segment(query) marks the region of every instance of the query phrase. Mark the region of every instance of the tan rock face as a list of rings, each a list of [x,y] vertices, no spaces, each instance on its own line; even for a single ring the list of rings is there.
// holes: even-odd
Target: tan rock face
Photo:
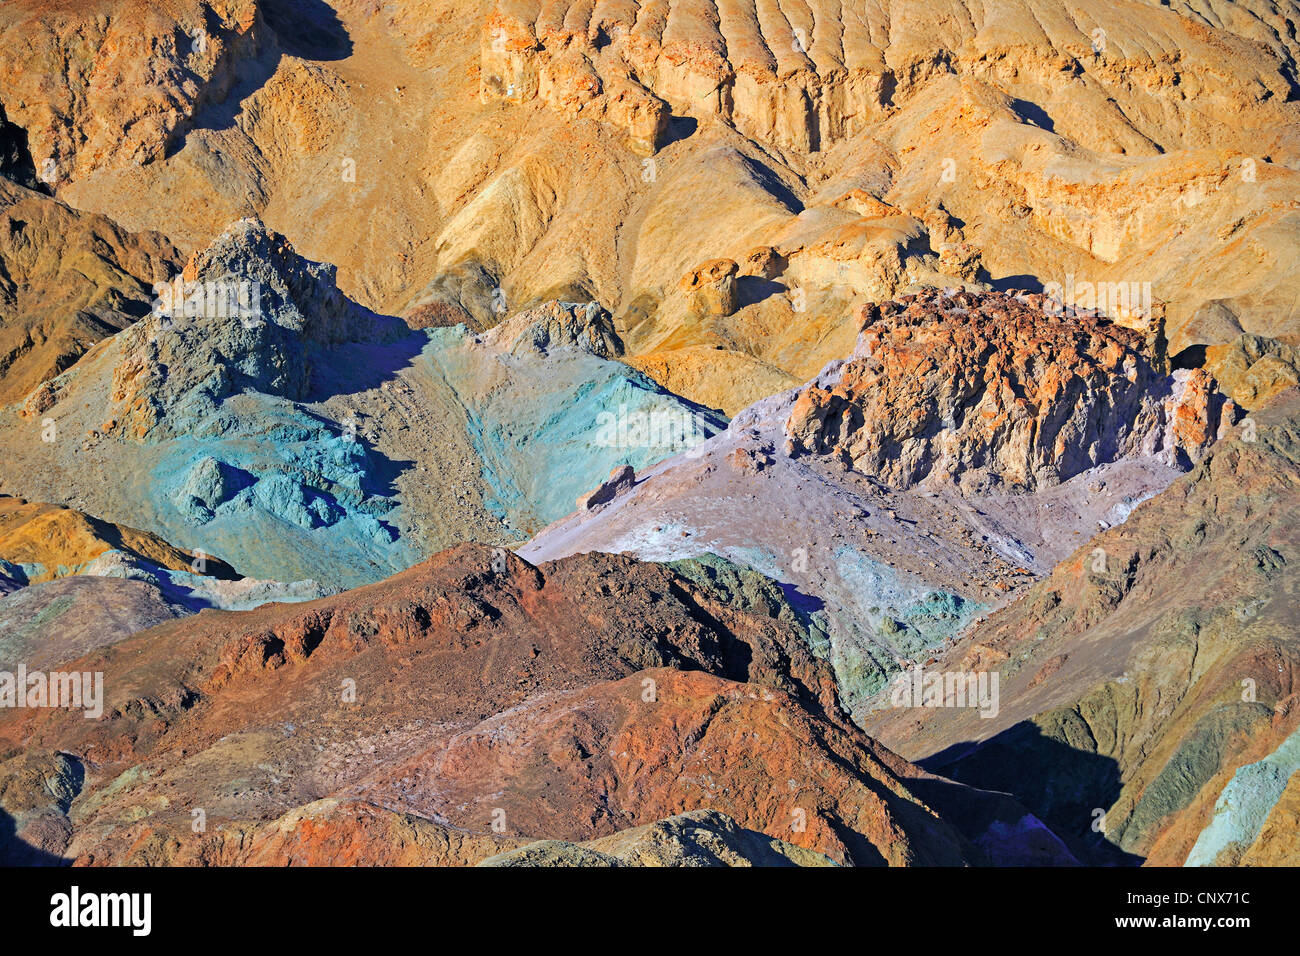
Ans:
[[[691,399],[735,411],[759,396],[750,383],[806,380],[850,342],[849,310],[923,286],[990,285],[1006,278],[1150,285],[1153,299],[1166,305],[1171,352],[1230,341],[1245,331],[1295,343],[1297,206],[1295,64],[1286,10],[1265,2],[1170,6],[1020,0],[992,9],[962,0],[891,0],[861,10],[818,0],[796,10],[679,0],[654,5],[420,0],[384,8],[343,0],[304,29],[274,3],[214,2],[204,50],[192,50],[203,11],[196,1],[50,4],[17,0],[0,8],[0,79],[8,117],[28,136],[36,166],[55,161],[57,195],[78,208],[108,215],[128,229],[157,230],[186,250],[204,247],[231,221],[255,213],[313,259],[338,264],[342,289],[367,306],[423,325],[462,315],[483,327],[548,298],[596,300],[613,315],[632,356]],[[737,305],[725,322],[703,321],[674,295],[678,278],[699,263],[723,257],[742,262]],[[725,351],[726,382],[707,382],[697,349]],[[758,245],[780,251],[780,264],[751,270],[742,260]],[[498,288],[509,296],[499,312],[490,307]]]
[[[793,11],[743,4],[716,5],[702,0],[674,0],[647,10],[625,4],[554,6],[535,0],[501,0],[487,18],[482,34],[485,93],[514,88],[531,97],[539,74],[579,49],[603,76],[635,77],[680,115],[715,118],[783,152],[799,154],[825,150],[889,114],[934,76],[959,72],[1025,76],[1040,83],[1058,71],[1094,66],[1099,86],[1111,87],[1123,72],[1139,73],[1145,91],[1156,92],[1194,126],[1203,120],[1185,98],[1171,96],[1166,86],[1181,72],[1210,59],[1204,38],[1192,23],[1167,13],[1112,14],[1101,3],[1068,10],[1040,2],[1018,2],[999,7],[998,16],[959,0],[940,0],[922,5],[890,3],[862,11],[819,0]],[[1227,75],[1215,94],[1253,104],[1264,94],[1250,85],[1264,82],[1254,63],[1244,64]],[[1147,37],[1182,54],[1174,63],[1140,58],[1128,42],[1138,21],[1149,30]],[[1271,95],[1287,95],[1280,77],[1269,77]],[[1125,145],[1144,146],[1140,133]],[[1115,95],[1130,99],[1134,92],[1115,90]]]
[[[567,116],[591,115],[624,131],[629,146],[638,153],[650,155],[658,149],[667,130],[670,107],[643,86],[628,71],[600,72],[591,60],[598,54],[595,45],[561,29],[545,32],[545,44],[515,10],[495,9],[483,23],[479,96],[485,104],[499,98],[519,104],[537,98]]]
[[[159,234],[132,235],[105,217],[76,211],[41,193],[21,187],[0,176],[0,403],[13,402],[70,367],[95,343],[125,327],[150,310],[154,283],[164,282],[179,267],[178,252]],[[35,415],[49,406],[40,398],[30,408]]]
[[[898,489],[918,484],[954,483],[969,492],[1024,490],[1057,483],[1087,469],[1132,454],[1162,451],[1182,462],[1197,461],[1236,412],[1214,389],[1211,377],[1202,370],[1172,378],[1163,372],[1148,336],[1093,315],[1070,316],[1041,295],[957,294],[924,293],[865,309],[857,350],[833,387],[810,384],[798,396],[785,427],[794,451],[838,457],[855,469]]]
[[[1231,101],[1246,109],[1287,92],[1283,77],[1267,73],[1263,57],[1244,57],[1226,70],[1192,17],[1162,10],[1116,13],[1099,3],[1068,9],[1028,0],[1002,5],[996,14],[961,0],[919,4],[886,3],[860,11],[817,0],[793,12],[741,4],[721,8],[701,0],[677,0],[645,10],[625,4],[546,5],[537,0],[504,0],[494,5],[482,31],[482,95],[533,97],[538,76],[577,53],[589,63],[581,72],[635,81],[682,116],[715,118],[790,156],[826,150],[891,114],[934,78],[960,73],[1042,87],[1063,70],[1090,73],[1086,100],[1112,95],[1117,129],[1105,130],[1082,117],[1063,120],[1071,133],[1122,151],[1149,151],[1156,117],[1144,117],[1135,129],[1123,117],[1136,115],[1128,106],[1139,96],[1158,96],[1184,123],[1184,136],[1200,139],[1218,120],[1205,114]],[[1174,81],[1185,83],[1212,61],[1223,83],[1199,99],[1173,94]],[[1260,3],[1258,39],[1269,34],[1263,23],[1278,20]],[[1152,44],[1170,55],[1141,56]],[[1133,43],[1140,32],[1149,47]]]
[[[257,52],[267,28],[253,0],[221,0],[211,3],[184,2],[161,4],[147,2],[68,4],[15,3],[0,27],[0,75],[19,122],[31,132],[31,151],[44,180],[54,183],[84,177],[100,170],[161,160],[171,140],[207,102],[220,102],[239,79],[234,63]]]
[[[1282,342],[1256,335],[1244,334],[1234,341],[1223,345],[1211,346],[1206,349],[1206,366],[1220,383],[1221,389],[1243,408],[1253,410],[1263,406],[1280,393],[1300,383],[1300,351]]]
[[[76,510],[60,506],[30,502],[9,496],[0,496],[0,559],[13,564],[31,566],[29,581],[33,583],[73,574],[107,551],[116,550],[168,569],[190,571],[194,567],[195,555],[174,547],[154,534],[108,523]],[[233,578],[233,569],[218,559],[206,555],[205,573]]]
[[[766,279],[776,278],[784,269],[786,264],[780,253],[775,249],[769,246],[760,246],[752,250],[744,256],[739,265],[739,271],[741,275],[754,276]]]

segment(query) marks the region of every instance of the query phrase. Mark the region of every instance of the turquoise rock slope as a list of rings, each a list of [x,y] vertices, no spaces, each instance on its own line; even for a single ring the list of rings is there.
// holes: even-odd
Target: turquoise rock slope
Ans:
[[[724,430],[727,418],[674,395],[639,372],[609,357],[622,348],[616,339],[594,346],[584,324],[600,321],[583,304],[552,303],[522,315],[485,335],[475,335],[462,326],[435,331],[417,360],[428,363],[452,387],[465,406],[468,433],[480,464],[487,508],[522,540],[528,533],[573,512],[577,498],[602,482],[613,468],[626,464],[639,471]],[[577,335],[538,348],[533,337],[556,313],[569,315]],[[619,422],[667,424],[639,436],[618,428]]]
[[[74,502],[90,513],[157,533],[177,545],[217,556],[250,578],[286,582],[311,580],[325,587],[351,587],[382,579],[461,539],[508,544],[571,512],[579,495],[595,487],[617,466],[647,467],[725,428],[727,419],[675,396],[617,359],[623,350],[608,314],[594,303],[545,303],[480,334],[461,326],[413,331],[402,321],[373,313],[339,294],[332,267],[306,260],[255,220],[238,222],[186,268],[193,281],[160,291],[155,313],[113,337],[52,383],[52,405],[37,410],[63,437],[47,443],[24,421],[28,407],[6,410],[7,440],[17,459],[5,489],[43,500]],[[654,413],[677,427],[675,436],[627,434],[604,424]],[[238,309],[190,308],[186,298],[199,290],[235,290]],[[443,513],[458,509],[456,522],[442,521]]]
[[[1215,803],[1214,815],[1209,825],[1201,832],[1184,865],[1189,866],[1233,865],[1235,858],[1251,846],[1286,787],[1290,777],[1300,769],[1300,731],[1295,731],[1271,754],[1262,760],[1239,767]]]

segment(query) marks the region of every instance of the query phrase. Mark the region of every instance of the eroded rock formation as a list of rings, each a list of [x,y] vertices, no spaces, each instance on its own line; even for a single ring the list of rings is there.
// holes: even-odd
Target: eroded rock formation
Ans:
[[[1168,375],[1158,348],[1159,327],[1140,333],[1093,314],[1070,314],[1042,295],[923,293],[864,309],[857,350],[829,387],[812,384],[799,393],[786,424],[791,452],[833,456],[852,468],[896,488],[952,482],[968,493],[1030,490],[1133,455],[1163,453],[1182,466],[1200,460],[1207,448],[1236,418],[1236,408],[1215,391],[1213,380],[1202,370]]]

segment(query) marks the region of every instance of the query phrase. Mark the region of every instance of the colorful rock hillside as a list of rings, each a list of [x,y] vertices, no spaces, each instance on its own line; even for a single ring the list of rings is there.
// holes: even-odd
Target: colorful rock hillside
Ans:
[[[0,1],[0,863],[119,866],[1273,866],[1300,863],[1300,594],[1300,0],[142,0]]]
[[[252,577],[347,586],[381,578],[460,538],[507,542],[568,512],[576,495],[616,464],[646,465],[703,439],[725,424],[717,415],[683,402],[617,360],[621,344],[598,306],[552,304],[522,315],[482,338],[461,327],[414,332],[397,319],[376,315],[340,295],[331,267],[309,262],[256,221],[242,221],[190,261],[177,281],[160,289],[153,314],[102,344],[71,370],[47,382],[6,414],[2,428],[14,456],[2,482],[6,492],[50,492],[98,516],[150,530],[174,542],[223,556]],[[658,416],[672,427],[648,438],[625,440],[618,423]]]
[[[997,612],[940,655],[935,668],[993,668],[1001,673],[1003,708],[993,720],[957,710],[881,711],[865,723],[872,733],[914,760],[975,785],[1014,792],[1066,839],[1087,844],[1097,860],[1113,859],[1116,850],[1151,863],[1181,864],[1198,844],[1197,859],[1240,856],[1253,842],[1272,808],[1278,806],[1285,784],[1271,784],[1251,808],[1238,808],[1242,783],[1225,790],[1238,772],[1248,781],[1259,773],[1245,768],[1268,757],[1294,732],[1297,720],[1296,676],[1300,661],[1296,636],[1297,496],[1295,476],[1300,465],[1300,395],[1292,388],[1213,449],[1206,460],[1120,524],[1084,544],[1019,601]],[[1093,829],[1096,810],[1105,813],[1104,834]],[[1232,800],[1234,810],[1215,810],[1219,799]],[[1255,822],[1233,822],[1238,814]]]
[[[715,591],[663,567],[610,556],[575,558],[536,568],[508,553],[464,545],[378,584],[310,603],[206,614],[91,650],[67,666],[105,672],[104,720],[61,709],[0,711],[0,740],[21,752],[1,768],[0,803],[16,819],[20,844],[85,864],[323,861],[336,841],[387,833],[377,860],[478,862],[503,850],[493,835],[583,843],[709,805],[742,827],[849,864],[961,864],[1005,859],[1070,862],[1069,852],[1014,801],[954,785],[919,771],[852,727],[837,706],[833,675],[812,653],[797,617],[774,586],[756,600]],[[33,795],[21,781],[41,772],[59,785]],[[192,829],[193,809],[203,809],[208,828]]]
[[[814,382],[759,402],[736,415],[725,434],[642,473],[601,500],[546,529],[519,551],[531,561],[598,550],[662,561],[714,555],[780,580],[821,635],[819,649],[835,669],[845,706],[861,718],[893,674],[940,651],[992,608],[1006,603],[1099,528],[1123,522],[1138,503],[1161,491],[1198,458],[1239,412],[1216,391],[1205,372],[1167,371],[1142,334],[1088,315],[1053,314],[1043,296],[930,292],[867,308],[855,356],[830,364]]]
[[[847,467],[895,488],[954,483],[966,494],[1018,492],[1058,483],[1095,467],[1128,457],[1166,455],[1173,466],[1188,467],[1233,421],[1237,410],[1219,394],[1204,370],[1169,376],[1158,348],[1163,329],[1153,320],[1145,331],[1130,330],[1092,312],[1064,314],[1067,306],[1042,295],[993,295],[927,292],[864,308],[857,348],[829,389],[815,383],[800,391],[786,425],[791,452],[833,456]]]

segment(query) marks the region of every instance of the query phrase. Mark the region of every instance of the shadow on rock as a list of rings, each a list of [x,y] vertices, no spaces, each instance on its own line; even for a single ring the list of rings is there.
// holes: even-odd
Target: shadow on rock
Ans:
[[[1140,864],[1143,859],[1121,849],[1093,826],[1118,798],[1122,786],[1117,762],[1111,758],[1073,748],[1057,739],[1044,735],[1036,724],[1024,720],[983,743],[965,742],[948,748],[918,763],[926,770],[981,789],[1011,793],[1058,835],[1080,861],[1090,865],[1131,866]]]
[[[170,158],[180,151],[194,129],[224,130],[233,128],[242,109],[243,101],[263,87],[276,72],[284,55],[315,61],[337,61],[351,56],[354,43],[333,8],[320,0],[265,0],[260,5],[260,13],[271,35],[237,39],[227,48],[225,68],[232,81],[213,83],[196,102],[192,120],[177,127],[171,136],[164,152],[164,158]],[[215,15],[209,14],[209,30],[216,30]]]
[[[286,53],[303,59],[329,61],[345,59],[352,54],[353,45],[350,37],[334,9],[320,0],[263,0],[259,7],[266,22],[275,33],[280,48]]]
[[[738,304],[740,308],[755,304],[773,296],[788,292],[786,285],[758,276],[741,276],[736,279]]]
[[[18,836],[16,822],[12,815],[0,808],[0,866],[68,866],[71,861],[30,844]]]

